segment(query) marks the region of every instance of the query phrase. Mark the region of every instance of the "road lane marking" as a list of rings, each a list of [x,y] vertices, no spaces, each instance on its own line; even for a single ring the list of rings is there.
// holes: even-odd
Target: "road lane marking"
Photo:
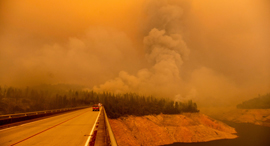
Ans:
[[[89,146],[89,142],[91,138],[91,134],[92,135],[96,125],[98,119],[100,115],[100,113],[102,109],[101,109],[97,117],[92,129],[87,140],[85,144],[85,146]]]
[[[48,118],[37,120],[38,121],[34,121],[27,123],[19,125],[13,126],[9,128],[7,128],[0,130],[0,132],[3,131],[10,129],[13,129],[14,128],[23,126],[31,124],[38,122],[39,122],[50,119],[51,118],[56,118],[54,117],[46,117]],[[59,115],[58,114],[58,116],[59,116]],[[61,116],[62,116],[62,115],[61,114]]]
[[[3,131],[14,128],[14,127],[18,127],[17,126],[13,126],[13,127],[2,129],[1,128],[0,132]]]
[[[50,118],[54,118],[58,116],[65,116],[65,115],[76,111],[69,111],[71,112],[61,114],[59,115],[53,115],[49,117],[45,117],[44,119],[36,120],[37,121],[28,122],[24,124],[21,124],[17,125],[7,128],[1,129],[0,132],[3,131],[11,129],[18,127],[27,125],[32,124],[38,122],[39,122],[50,119]],[[79,111],[78,109],[77,111]]]
[[[86,111],[86,112],[84,112],[76,116],[62,122],[53,126],[48,128],[33,135],[19,141],[15,143],[10,145],[11,146],[17,145],[18,144],[29,139],[42,133],[49,130],[62,124],[75,118],[87,112],[89,112],[90,111]]]

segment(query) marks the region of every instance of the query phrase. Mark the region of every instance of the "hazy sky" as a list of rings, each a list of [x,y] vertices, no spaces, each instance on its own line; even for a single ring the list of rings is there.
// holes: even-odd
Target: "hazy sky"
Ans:
[[[15,86],[22,87],[41,84],[55,84],[60,83],[84,85],[96,91],[109,91],[118,93],[131,92],[162,97],[168,97],[178,100],[192,99],[203,105],[232,105],[257,96],[259,94],[270,93],[270,2],[266,0],[161,0],[101,0],[97,1],[87,0],[78,1],[74,0],[7,0],[0,3],[0,85]]]

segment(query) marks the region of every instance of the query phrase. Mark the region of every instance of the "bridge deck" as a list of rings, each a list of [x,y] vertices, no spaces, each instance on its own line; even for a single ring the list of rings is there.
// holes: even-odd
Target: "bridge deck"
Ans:
[[[99,112],[93,112],[91,108],[86,108],[88,109],[84,109],[67,113],[52,117],[29,123],[13,127],[6,129],[0,130],[0,145],[3,146],[16,145],[20,146],[39,145],[37,146],[44,145],[65,145],[69,146],[74,145],[85,145],[91,131],[95,122]]]

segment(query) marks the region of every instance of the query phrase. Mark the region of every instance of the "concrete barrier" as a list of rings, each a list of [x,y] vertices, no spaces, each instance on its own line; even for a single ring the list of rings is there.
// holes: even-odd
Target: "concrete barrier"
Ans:
[[[106,112],[104,107],[104,113],[105,121],[106,131],[109,137],[110,142],[109,142],[111,146],[117,146],[117,142],[115,138],[112,130],[110,125]]]

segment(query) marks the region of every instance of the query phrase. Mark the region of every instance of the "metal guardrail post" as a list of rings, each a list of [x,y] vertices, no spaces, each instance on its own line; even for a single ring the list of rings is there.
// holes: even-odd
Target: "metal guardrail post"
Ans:
[[[106,108],[103,108],[104,112],[105,119],[108,135],[109,133],[110,141],[110,145],[113,146],[117,146],[117,142],[115,138],[112,130],[109,122],[108,119],[105,109]]]

